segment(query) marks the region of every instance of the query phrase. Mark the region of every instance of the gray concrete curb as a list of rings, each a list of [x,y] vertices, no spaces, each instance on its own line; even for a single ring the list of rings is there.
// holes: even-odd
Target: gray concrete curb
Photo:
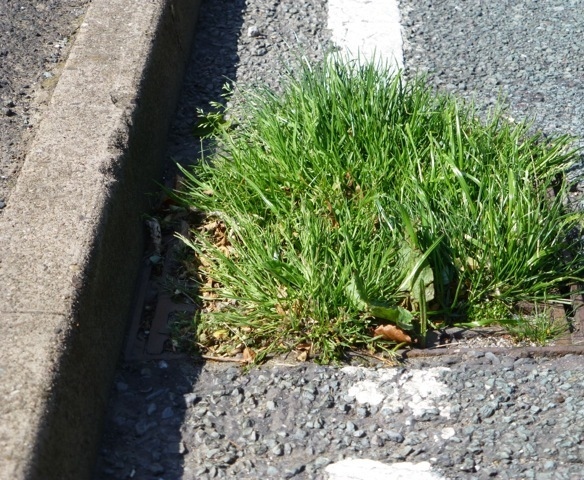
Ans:
[[[175,107],[192,38],[200,0],[93,0],[78,34],[0,224],[0,479],[82,479],[91,477],[108,392],[123,339],[143,245],[143,223],[141,215],[147,208],[147,191],[152,190],[160,173],[167,130]]]

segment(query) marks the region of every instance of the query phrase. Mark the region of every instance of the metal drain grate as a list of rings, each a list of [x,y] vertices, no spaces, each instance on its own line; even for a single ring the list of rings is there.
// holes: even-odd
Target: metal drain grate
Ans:
[[[178,240],[171,235],[165,242],[167,252],[160,275],[156,275],[151,261],[146,260],[140,275],[132,313],[131,324],[127,336],[124,356],[125,362],[178,358],[187,356],[185,354],[173,352],[168,346],[170,339],[170,323],[172,315],[176,313],[187,313],[194,314],[198,306],[190,303],[176,303],[162,283],[171,273],[176,266],[175,256]],[[154,312],[152,318],[146,318],[146,314]]]

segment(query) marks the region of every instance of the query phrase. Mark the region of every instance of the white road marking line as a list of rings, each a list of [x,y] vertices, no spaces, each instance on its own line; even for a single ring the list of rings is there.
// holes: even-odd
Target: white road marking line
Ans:
[[[398,5],[396,0],[328,0],[328,27],[332,33],[332,41],[338,46],[346,50],[350,56],[367,60],[375,59],[387,64],[403,68],[403,46]]]
[[[412,463],[408,462],[403,462],[390,464],[386,464],[376,461],[364,459],[346,459],[339,462],[331,464],[326,467],[325,471],[328,475],[330,480],[413,480],[445,480],[442,476],[433,471],[429,462]]]

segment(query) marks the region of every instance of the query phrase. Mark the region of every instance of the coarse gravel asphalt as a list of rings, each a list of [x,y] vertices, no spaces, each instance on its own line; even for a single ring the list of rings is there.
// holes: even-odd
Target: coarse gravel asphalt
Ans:
[[[281,362],[242,373],[237,366],[212,363],[200,365],[184,359],[119,364],[95,479],[318,478],[337,478],[334,465],[345,458],[370,459],[391,467],[391,475],[365,469],[356,478],[398,478],[398,466],[417,465],[419,470],[408,478],[499,479],[583,479],[584,472],[584,359],[572,355],[556,358],[526,358],[512,354],[478,353],[412,360],[397,368],[352,366],[343,368]],[[584,50],[584,0],[518,1],[400,1],[404,39],[404,59],[407,73],[426,72],[430,82],[440,88],[475,100],[479,108],[486,111],[498,97],[504,97],[514,118],[534,117],[534,127],[548,134],[569,133],[583,138],[584,59],[578,53]],[[206,0],[203,7],[184,95],[169,143],[169,157],[186,162],[196,157],[198,145],[190,135],[196,107],[205,107],[209,100],[218,100],[225,77],[247,84],[263,80],[276,88],[281,65],[299,50],[319,59],[328,41],[325,0],[282,2],[275,0]]]

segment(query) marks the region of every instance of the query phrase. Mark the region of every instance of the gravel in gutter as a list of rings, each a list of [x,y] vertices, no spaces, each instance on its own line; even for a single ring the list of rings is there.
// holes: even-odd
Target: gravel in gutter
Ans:
[[[396,462],[429,463],[437,474],[450,479],[490,478],[579,479],[584,469],[584,374],[582,357],[570,355],[559,358],[530,358],[511,353],[472,352],[459,355],[410,360],[402,367],[326,367],[309,364],[272,364],[243,374],[237,366],[209,363],[201,366],[187,359],[122,364],[117,375],[95,479],[327,478],[326,467],[345,458],[375,459],[389,465]],[[406,68],[428,72],[434,84],[476,98],[486,108],[500,91],[507,92],[515,115],[535,114],[539,127],[550,133],[567,130],[582,135],[582,59],[577,55],[583,39],[576,31],[584,22],[582,1],[518,2],[419,2],[401,1],[406,37]],[[326,42],[326,4],[321,1],[292,2],[211,0],[203,2],[199,29],[184,98],[170,142],[169,155],[186,162],[193,159],[198,145],[190,136],[195,107],[205,107],[209,99],[218,100],[224,75],[242,82],[277,81],[274,75],[299,36],[306,51],[317,56]],[[572,80],[564,75],[570,67]]]

